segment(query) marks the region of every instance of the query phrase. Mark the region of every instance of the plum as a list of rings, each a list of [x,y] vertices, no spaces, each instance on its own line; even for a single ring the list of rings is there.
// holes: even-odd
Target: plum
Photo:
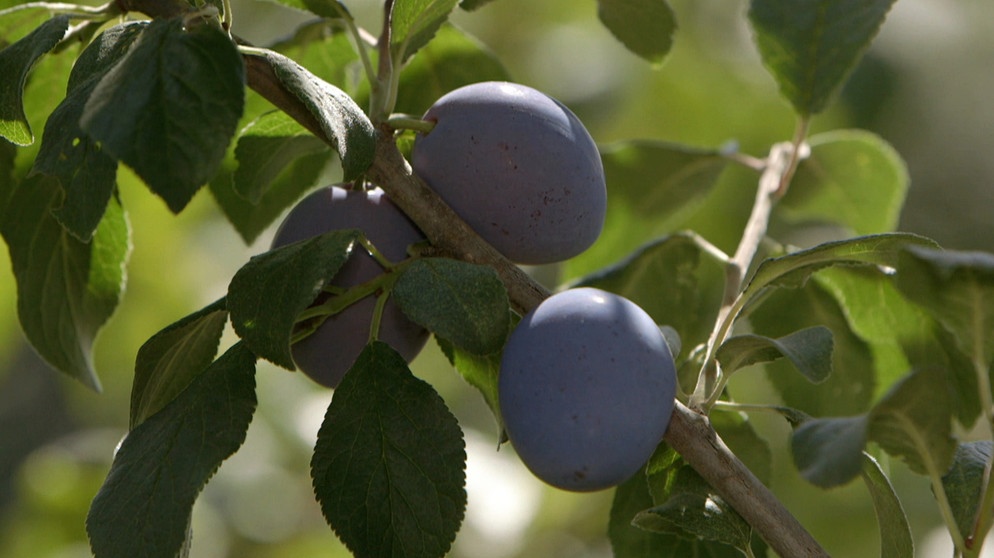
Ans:
[[[375,247],[390,261],[396,262],[406,258],[408,245],[424,240],[424,234],[378,188],[366,191],[348,190],[338,186],[330,186],[309,194],[292,208],[278,229],[272,243],[275,248],[334,230],[354,228],[362,230]],[[330,317],[312,334],[290,347],[296,365],[307,375],[320,384],[333,388],[337,386],[368,341],[375,302],[374,297],[367,297]],[[428,331],[410,321],[392,301],[388,300],[384,308],[378,338],[390,345],[409,362],[420,352],[428,339]],[[368,253],[360,248],[356,249],[329,284],[341,287],[349,287],[371,280],[385,271]]]
[[[635,474],[651,455],[665,433],[673,409],[676,386],[675,364],[664,338],[653,319],[637,305],[624,297],[593,288],[575,288],[552,295],[522,319],[509,337],[503,353],[498,380],[499,406],[509,439],[524,464],[543,482],[570,491],[594,491],[617,485]]]
[[[597,239],[603,226],[606,209],[606,191],[604,173],[597,146],[579,119],[563,104],[530,87],[506,82],[482,82],[459,88],[441,97],[424,115],[422,119],[436,123],[430,132],[417,134],[410,159],[413,170],[481,236],[512,261],[524,264],[543,264],[565,260],[582,252]]]

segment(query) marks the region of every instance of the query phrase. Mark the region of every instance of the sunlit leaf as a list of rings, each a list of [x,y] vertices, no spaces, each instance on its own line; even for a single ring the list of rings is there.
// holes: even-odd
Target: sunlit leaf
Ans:
[[[394,3],[391,20],[391,51],[395,60],[404,61],[430,41],[438,30],[448,19],[449,15],[456,6],[458,0],[408,0]]]
[[[896,228],[910,180],[906,165],[898,153],[880,137],[868,132],[857,130],[840,130],[812,136],[808,141],[812,154],[801,163],[786,195],[778,204],[777,216],[793,223],[833,223],[841,225],[856,235],[864,235],[889,232]]]
[[[357,558],[396,556],[441,557],[448,552],[463,518],[466,502],[464,465],[466,456],[461,431],[456,420],[430,385],[412,375],[403,358],[386,344],[373,341],[360,355],[337,389],[320,430],[311,466],[314,488],[324,516],[339,537]]]

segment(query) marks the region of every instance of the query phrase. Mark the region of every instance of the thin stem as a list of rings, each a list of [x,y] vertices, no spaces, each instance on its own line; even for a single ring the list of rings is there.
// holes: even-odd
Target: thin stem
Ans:
[[[400,265],[392,262],[376,248],[374,244],[365,237],[363,234],[358,240],[359,243],[368,254],[385,270],[390,270],[394,269]]]
[[[393,6],[394,0],[385,0],[384,7],[383,26],[378,40],[379,58],[379,67],[375,79],[371,79],[370,117],[375,125],[384,121],[392,110],[393,105],[390,100],[392,96],[391,88],[395,78],[394,73],[398,70],[394,66],[391,54]]]
[[[109,2],[100,6],[88,6],[69,3],[49,2],[30,2],[18,5],[0,11],[0,17],[23,10],[40,9],[74,17],[81,18],[109,17],[121,13],[115,2]]]
[[[222,29],[230,34],[233,22],[233,16],[231,4],[231,0],[222,0],[223,15],[222,18]]]
[[[356,24],[350,13],[338,2],[331,2],[344,22],[355,43],[355,48],[362,62],[367,79],[372,84],[376,81],[377,77],[371,60],[367,51],[367,46],[366,37]]]
[[[429,121],[413,116],[405,114],[391,114],[385,122],[392,128],[398,130],[414,130],[414,131],[427,134],[436,126],[435,122]]]
[[[377,341],[385,305],[389,297],[389,292],[382,292],[377,298],[371,320],[369,336],[369,342]]]

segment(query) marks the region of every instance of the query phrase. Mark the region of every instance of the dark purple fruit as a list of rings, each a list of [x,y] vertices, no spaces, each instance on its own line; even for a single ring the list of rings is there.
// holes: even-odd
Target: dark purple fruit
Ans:
[[[598,149],[580,120],[563,104],[530,87],[506,82],[483,82],[459,88],[441,97],[424,115],[424,120],[436,123],[431,131],[416,137],[412,153],[412,168],[481,236],[512,261],[524,264],[540,264],[562,261],[578,254],[594,243],[601,231],[606,213],[606,193],[604,173]]]
[[[523,463],[540,479],[559,488],[575,491],[593,491],[617,485],[635,474],[652,454],[665,433],[674,405],[676,379],[674,362],[663,336],[652,318],[636,304],[620,296],[592,288],[576,288],[553,295],[524,317],[509,337],[503,353],[499,378],[499,405],[509,438]]]

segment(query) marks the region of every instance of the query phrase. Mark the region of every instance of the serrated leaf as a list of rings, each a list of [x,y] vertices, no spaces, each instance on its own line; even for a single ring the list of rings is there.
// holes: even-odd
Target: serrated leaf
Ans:
[[[821,384],[813,384],[795,372],[792,364],[780,360],[765,364],[767,376],[786,405],[814,416],[859,414],[867,411],[874,399],[876,380],[874,373],[874,355],[869,345],[853,332],[846,318],[846,309],[825,289],[816,281],[810,281],[802,289],[779,289],[773,292],[750,312],[749,320],[755,331],[770,337],[784,336],[801,329],[816,326],[828,327],[833,333],[832,374]]]
[[[147,26],[147,22],[133,22],[112,27],[97,37],[83,52],[77,60],[70,74],[66,97],[48,118],[42,138],[41,146],[32,171],[53,176],[59,180],[65,193],[65,198],[60,207],[54,210],[54,215],[64,227],[82,241],[89,241],[116,188],[117,161],[106,153],[98,143],[84,133],[80,126],[80,120],[87,102],[99,82],[108,71],[125,56],[129,48]]]
[[[967,534],[974,532],[977,512],[984,487],[984,476],[987,464],[991,462],[991,456],[994,443],[988,440],[982,440],[963,443],[958,445],[950,468],[942,477],[942,484],[947,496],[960,533]]]
[[[459,87],[473,83],[487,81],[510,81],[510,76],[498,58],[480,42],[454,26],[446,24],[439,28],[435,36],[402,70],[395,112],[421,115],[442,95]]]
[[[457,346],[476,354],[483,355],[500,350],[508,333],[509,320],[507,291],[492,267],[445,258],[421,258],[412,262],[397,281],[392,294],[394,300],[408,318]]]
[[[198,495],[223,461],[241,446],[256,406],[255,385],[255,356],[241,344],[236,344],[201,373],[167,406],[131,431],[120,445],[106,480],[92,503],[86,522],[91,548],[96,556],[103,558],[174,558],[185,544],[193,505]]]
[[[142,345],[137,354],[131,398],[130,426],[132,430],[176,398],[214,359],[228,315],[223,299],[172,324],[154,335]]]
[[[0,216],[0,231],[8,246],[18,291],[18,316],[27,339],[46,362],[98,392],[101,385],[93,368],[92,347],[98,332],[120,302],[125,282],[125,263],[130,250],[130,231],[124,211],[117,199],[113,199],[90,242],[82,243],[63,229],[51,214],[51,209],[59,195],[59,188],[53,179],[36,178],[19,183],[0,184],[0,199],[6,199],[5,211]]]
[[[881,541],[881,558],[905,558],[914,556],[914,544],[911,531],[906,514],[894,489],[877,462],[869,455],[863,452],[863,463],[861,475],[871,495],[878,522]]]
[[[660,64],[671,49],[677,26],[675,14],[666,0],[598,0],[598,17],[605,27],[631,52],[654,64]]]
[[[725,373],[729,374],[740,368],[758,363],[773,361],[786,356],[804,377],[815,384],[825,380],[831,372],[832,363],[833,341],[831,330],[823,326],[813,326],[777,339],[751,334],[732,337],[725,341],[718,350],[716,355]]]
[[[372,342],[360,355],[337,389],[320,430],[311,466],[315,492],[325,517],[336,533],[357,558],[389,556],[440,557],[447,553],[463,518],[466,501],[464,463],[466,457],[462,435],[456,420],[430,385],[412,375],[403,358],[384,343]]]
[[[391,52],[394,60],[403,62],[430,41],[438,30],[448,19],[449,15],[456,6],[458,0],[409,0],[394,3],[390,20],[391,24]]]
[[[890,232],[896,227],[910,181],[907,168],[901,156],[883,139],[869,132],[858,130],[840,130],[813,136],[808,140],[812,153],[799,166],[787,193],[778,205],[777,216],[793,223],[838,223],[856,235],[864,235]]]
[[[686,353],[707,340],[720,304],[724,279],[724,264],[704,250],[698,238],[691,233],[680,233],[645,245],[622,262],[578,280],[574,286],[591,286],[625,296],[639,305],[659,323],[667,324],[678,332]]]
[[[800,115],[807,116],[821,112],[827,105],[831,97],[841,86],[878,31],[895,0],[752,0],[748,15],[763,62],[776,79],[782,95],[788,99]]]
[[[802,285],[812,273],[824,268],[837,265],[870,265],[896,267],[899,254],[906,247],[915,245],[932,247],[937,245],[931,239],[910,233],[888,233],[858,237],[839,241],[824,243],[808,249],[795,252],[784,256],[765,259],[760,265],[741,294],[742,301],[748,301],[762,290],[770,286],[796,287]]]
[[[264,114],[252,122],[239,133],[235,155],[238,165],[233,177],[234,190],[252,204],[257,204],[279,175],[290,165],[302,157],[316,153],[327,153],[329,146],[308,132],[283,112],[273,111]]]
[[[107,153],[131,167],[156,194],[163,198],[173,213],[181,211],[196,192],[212,178],[220,166],[244,108],[245,69],[241,56],[228,36],[211,26],[198,26],[186,32],[180,19],[152,21],[124,58],[99,81],[85,106],[80,123],[83,130],[102,145]]]
[[[648,241],[673,232],[674,225],[695,212],[712,190],[728,161],[716,151],[657,141],[631,141],[607,145],[601,149],[606,181],[610,193],[603,232],[593,246],[583,253],[565,263],[564,276],[569,277],[590,273],[601,268],[607,262],[613,262]]]
[[[264,57],[270,64],[280,82],[303,103],[320,124],[323,132],[341,158],[345,181],[354,180],[364,173],[372,163],[377,134],[371,122],[354,100],[338,88],[322,80],[289,58],[273,51],[266,51]]]
[[[888,453],[904,460],[912,471],[920,474],[940,476],[948,470],[956,449],[956,443],[951,433],[952,412],[948,386],[939,372],[933,369],[921,369],[913,372],[892,388],[870,412],[868,431],[869,439],[876,442]]]
[[[56,16],[43,23],[31,33],[0,51],[0,75],[4,76],[4,81],[0,89],[0,136],[17,145],[25,146],[34,143],[34,137],[24,111],[23,96],[28,75],[35,64],[42,56],[54,48],[64,37],[69,26],[69,16]]]
[[[470,385],[476,388],[480,392],[495,418],[500,432],[501,442],[505,442],[504,425],[499,406],[498,389],[498,378],[502,352],[495,352],[484,355],[479,355],[471,353],[442,338],[436,337],[438,345],[451,364]]]
[[[994,358],[994,279],[994,254],[982,252],[965,252],[915,248],[910,248],[900,256],[897,286],[903,295],[928,311],[952,334],[963,353],[972,356],[977,363],[989,364]]]
[[[860,474],[863,467],[863,453],[867,440],[868,417],[864,414],[853,417],[814,419],[805,422],[796,429],[791,438],[791,450],[795,465],[802,477],[818,487],[829,488],[844,485]]]
[[[338,230],[317,236],[254,256],[234,275],[228,288],[227,305],[235,331],[255,354],[278,365],[291,370],[295,369],[290,350],[290,342],[297,315],[311,304],[325,285],[333,278],[348,259],[359,232],[352,230]]]

